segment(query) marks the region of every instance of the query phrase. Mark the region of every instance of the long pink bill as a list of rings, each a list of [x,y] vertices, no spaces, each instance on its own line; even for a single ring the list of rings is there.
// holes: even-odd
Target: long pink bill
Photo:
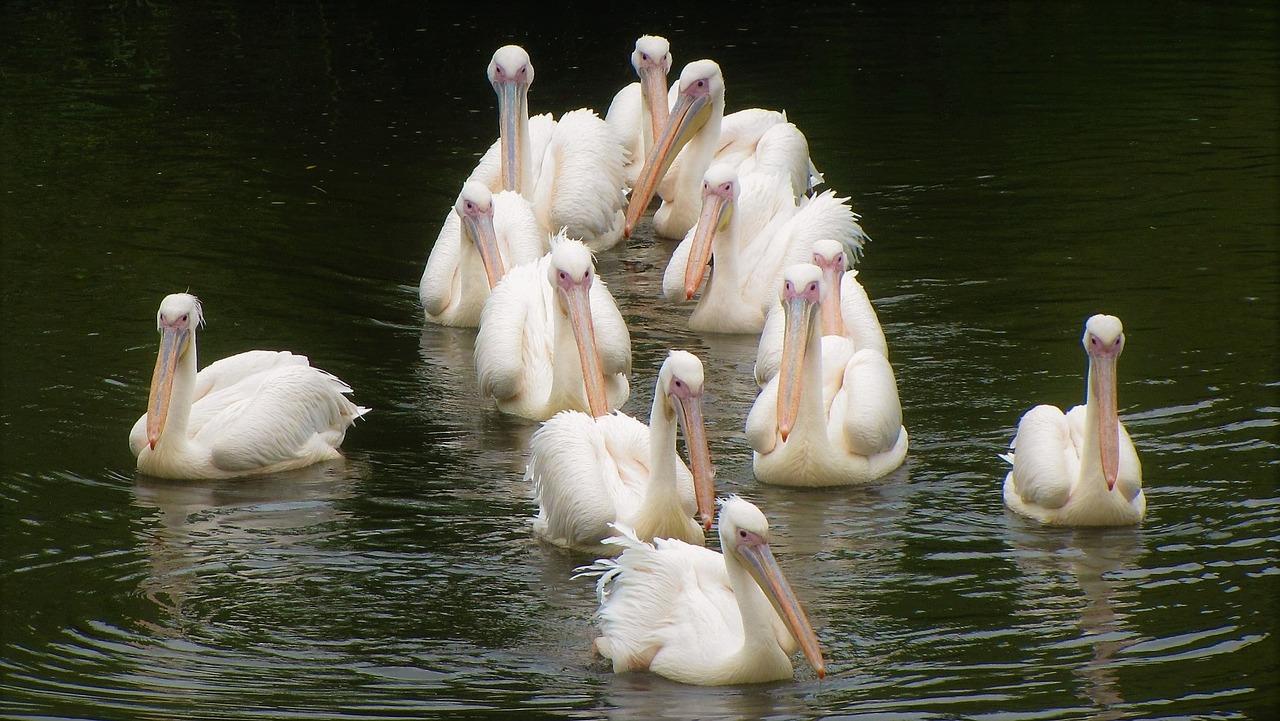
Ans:
[[[499,250],[498,241],[492,218],[489,214],[481,214],[473,215],[463,215],[462,220],[463,228],[480,254],[483,263],[490,288],[495,287],[505,273],[505,266]]]
[[[169,412],[176,370],[181,351],[185,347],[191,331],[171,328],[161,328],[161,343],[155,366],[151,383],[147,414],[147,434],[149,446],[154,449],[164,430]]]
[[[521,188],[524,169],[524,160],[521,151],[526,141],[524,135],[525,125],[523,121],[527,116],[527,84],[510,80],[494,83],[498,100],[499,120],[501,176],[503,189],[521,193],[528,189]]]
[[[1113,489],[1118,476],[1120,423],[1117,410],[1116,355],[1100,355],[1091,358],[1089,378],[1093,393],[1092,401],[1100,404],[1097,410],[1098,426],[1098,443],[1104,477],[1109,489]]]
[[[649,113],[652,133],[651,137],[656,140],[660,135],[670,116],[670,110],[668,104],[668,86],[666,72],[660,64],[651,64],[645,66],[639,71],[639,75],[643,100]]]
[[[712,258],[713,244],[715,236],[726,228],[732,215],[732,201],[717,193],[704,191],[701,214],[696,226],[687,261],[685,275],[685,295],[687,300],[693,298],[702,282]]]
[[[604,376],[596,344],[589,297],[590,279],[582,283],[574,283],[561,289],[565,297],[567,310],[578,350],[589,408],[593,418],[608,414],[608,400]]]
[[[652,198],[660,181],[665,175],[678,153],[689,140],[707,121],[711,114],[712,106],[709,96],[680,94],[660,135],[656,137],[630,198],[626,214],[625,234],[629,237]]]
[[[824,286],[828,289],[827,296],[823,298],[820,304],[823,331],[823,335],[844,335],[845,331],[841,303],[841,284],[844,273],[843,262],[818,262],[815,257],[815,261],[822,269]]]
[[[803,366],[808,349],[810,325],[813,306],[801,296],[785,299],[785,332],[780,366],[778,376],[777,426],[781,439],[785,442],[798,416],[803,387]]]
[[[777,563],[767,542],[754,534],[747,532],[748,536],[737,545],[738,552],[747,562],[746,568],[760,586],[776,611],[786,624],[809,662],[822,679],[825,675],[825,664],[817,637],[805,612]]]
[[[682,397],[672,395],[678,410],[678,419],[683,429],[690,468],[692,474],[696,501],[699,515],[705,529],[711,529],[715,515],[715,494],[714,471],[710,457],[703,412],[701,395]]]

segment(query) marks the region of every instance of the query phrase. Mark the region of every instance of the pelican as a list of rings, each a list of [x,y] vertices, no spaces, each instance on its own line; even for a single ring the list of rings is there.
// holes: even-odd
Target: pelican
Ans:
[[[634,186],[655,138],[659,136],[669,114],[667,76],[673,64],[668,39],[659,36],[645,35],[636,40],[631,62],[640,80],[623,87],[614,97],[604,119],[616,130],[629,153],[625,174],[627,188]]]
[[[551,251],[536,262],[513,267],[494,288],[483,309],[474,349],[476,370],[482,395],[496,399],[500,411],[540,421],[567,409],[587,411],[596,417],[622,405],[628,397],[631,356],[630,336],[621,313],[603,281],[597,277],[591,253],[585,244],[560,233],[551,239]],[[579,362],[572,362],[575,351]]]
[[[333,375],[310,366],[306,357],[286,352],[254,350],[221,359],[197,373],[196,330],[203,322],[201,303],[194,295],[179,293],[165,296],[156,315],[161,344],[151,383],[147,412],[133,425],[129,442],[140,472],[152,476],[177,479],[213,479],[289,470],[340,457],[338,449],[351,422],[369,411],[345,398],[352,389]]]
[[[467,181],[439,233],[428,259],[420,282],[419,293],[428,321],[450,326],[473,327],[478,325],[481,311],[491,289],[509,268],[522,263],[535,261],[549,250],[549,237],[538,224],[531,205],[519,194],[507,190],[493,195],[487,186],[474,181]]]
[[[678,682],[702,685],[722,685],[766,682],[790,678],[794,673],[789,655],[801,649],[821,679],[826,671],[818,641],[806,614],[772,555],[767,518],[753,504],[735,495],[721,502],[718,530],[723,554],[675,539],[659,539],[652,545],[638,539],[629,529],[607,541],[625,547],[617,560],[601,559],[587,570],[602,573],[597,583],[601,632],[594,649],[612,662],[614,672],[648,670]]]
[[[710,529],[714,513],[714,476],[708,448],[703,415],[703,364],[694,354],[673,349],[660,367],[648,427],[635,418],[616,412],[595,417],[576,411],[562,411],[547,421],[532,436],[526,478],[532,482],[539,513],[534,522],[534,533],[564,548],[597,552],[618,547],[600,545],[611,534],[610,524],[620,523],[632,528],[640,539],[675,538],[697,545],[704,545],[704,528]],[[676,450],[677,423],[683,429],[690,463],[685,467]],[[695,510],[704,521],[701,525],[691,517]]]
[[[888,357],[887,342],[875,311],[864,289],[857,279],[858,271],[849,268],[850,257],[844,245],[830,238],[822,238],[814,242],[812,262],[821,269],[827,294],[820,303],[823,335],[838,335],[849,339],[855,352],[867,348]],[[755,368],[756,382],[762,387],[776,374],[782,353],[783,331],[786,316],[782,305],[775,303],[770,308],[760,340]]]
[[[749,413],[746,424],[746,436],[753,449],[753,466],[757,479],[767,483],[809,487],[865,483],[884,476],[902,464],[908,448],[908,434],[901,422],[901,408],[892,367],[884,356],[870,348],[855,351],[849,339],[838,335],[820,336],[819,314],[813,312],[825,293],[821,269],[811,263],[792,265],[785,271],[781,299],[785,315],[783,343],[778,373],[766,383]]]
[[[630,235],[656,191],[665,200],[654,215],[655,232],[663,238],[682,238],[697,220],[700,204],[700,182],[713,161],[726,162],[747,172],[757,170],[781,175],[789,180],[792,194],[798,199],[822,178],[809,160],[807,140],[795,126],[787,121],[784,113],[753,108],[724,116],[724,81],[719,65],[710,60],[699,60],[684,66],[678,84],[678,90],[666,124],[651,149],[633,189],[626,213],[626,234]]]
[[[607,249],[623,238],[627,152],[615,130],[589,108],[566,112],[556,121],[548,114],[529,118],[527,96],[535,74],[528,53],[517,45],[508,45],[496,50],[488,67],[488,77],[497,95],[499,115],[499,140],[486,152],[469,179],[484,183],[494,192],[505,189],[517,192],[529,200],[543,229],[551,234],[565,227],[569,236],[582,239],[594,250]]]
[[[1052,525],[1130,525],[1142,521],[1147,504],[1141,485],[1141,465],[1133,442],[1118,416],[1116,366],[1126,341],[1120,319],[1100,313],[1087,319],[1082,342],[1089,360],[1086,403],[1074,407],[1064,415],[1059,408],[1045,404],[1034,407],[1021,418],[1009,453],[1000,456],[1013,465],[1002,486],[1004,502],[1014,511]]]
[[[838,239],[849,257],[859,252],[867,238],[845,198],[837,198],[830,189],[814,197],[803,197],[797,206],[785,177],[765,172],[739,173],[731,164],[715,163],[705,173],[702,185],[702,209],[696,225],[674,251],[663,277],[663,294],[670,300],[692,300],[711,265],[710,279],[688,321],[693,330],[727,333],[760,333],[765,323],[766,310],[775,296],[783,268],[811,260],[814,242],[821,238]]]

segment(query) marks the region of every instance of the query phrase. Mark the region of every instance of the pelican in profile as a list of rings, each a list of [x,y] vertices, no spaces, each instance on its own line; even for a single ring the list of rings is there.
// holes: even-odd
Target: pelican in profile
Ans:
[[[129,442],[140,472],[152,476],[177,479],[213,479],[290,470],[337,457],[347,428],[370,409],[354,405],[346,396],[352,389],[333,375],[310,366],[306,357],[286,352],[254,350],[224,358],[197,372],[196,330],[203,322],[201,303],[194,295],[179,293],[165,296],[156,315],[161,343],[151,383],[147,412],[133,425]]]
[[[865,290],[857,279],[858,271],[850,268],[851,257],[845,245],[830,238],[822,238],[814,242],[812,262],[820,268],[827,293],[820,303],[822,334],[842,336],[851,341],[854,352],[864,349],[874,350],[888,358],[887,343],[877,315]],[[776,374],[781,357],[786,315],[782,305],[775,303],[770,307],[760,339],[755,367],[755,377],[761,388]]]
[[[631,57],[631,63],[640,80],[622,88],[614,97],[604,119],[615,129],[629,154],[625,175],[627,188],[634,187],[650,149],[667,121],[669,108],[667,76],[672,66],[669,40],[660,36],[646,35],[637,39]]]
[[[675,538],[696,545],[704,545],[704,528],[710,529],[714,514],[714,475],[709,455],[703,413],[703,363],[693,354],[673,349],[662,364],[658,375],[648,427],[635,418],[617,412],[594,417],[577,411],[562,411],[544,423],[532,436],[526,479],[531,480],[539,511],[534,523],[534,533],[554,544],[571,549],[597,552],[618,547],[600,545],[603,539],[613,534],[612,523],[628,525],[640,539]],[[677,426],[683,430],[689,461],[688,467],[681,461],[676,448]],[[704,523],[693,520],[695,510]]]
[[[1089,361],[1085,404],[1073,407],[1066,413],[1051,405],[1038,405],[1022,416],[1009,453],[1000,456],[1013,465],[1003,484],[1004,503],[1014,511],[1052,525],[1131,525],[1142,521],[1147,504],[1141,485],[1141,465],[1133,442],[1118,416],[1116,366],[1126,341],[1120,319],[1100,313],[1087,319],[1082,342]]]
[[[863,483],[878,479],[902,465],[909,445],[892,368],[883,354],[871,349],[854,350],[852,341],[840,335],[821,336],[818,308],[825,294],[821,269],[811,263],[793,265],[785,270],[781,299],[784,315],[784,336],[778,373],[765,384],[748,415],[745,434],[753,450],[753,468],[759,481],[783,485],[812,487]]]
[[[718,529],[722,553],[674,539],[661,539],[652,544],[641,541],[628,529],[607,541],[625,547],[618,559],[601,559],[588,570],[601,573],[598,584],[600,634],[594,648],[612,663],[614,672],[647,670],[678,682],[708,686],[765,682],[792,678],[791,654],[800,649],[821,678],[826,672],[818,641],[806,614],[770,551],[768,520],[753,504],[735,495],[721,502]]]
[[[629,236],[656,191],[664,200],[654,216],[655,231],[663,238],[681,238],[696,224],[701,203],[700,188],[703,176],[714,161],[728,163],[745,173],[759,171],[777,174],[787,179],[793,195],[798,199],[822,178],[810,161],[807,141],[803,134],[779,112],[753,108],[724,116],[724,80],[719,66],[711,60],[699,60],[685,66],[681,73],[674,102],[666,124],[654,143],[632,191],[626,213],[626,232]]]
[[[505,189],[517,192],[530,201],[542,228],[550,234],[566,228],[568,236],[581,239],[593,250],[604,250],[623,238],[627,152],[614,129],[589,108],[568,111],[555,121],[548,113],[531,119],[528,112],[528,90],[534,79],[534,69],[527,52],[517,45],[508,45],[496,50],[488,67],[487,75],[497,95],[499,118],[499,139],[484,155],[469,179],[484,183],[494,192]]]
[[[597,417],[622,405],[628,399],[631,358],[630,336],[622,316],[604,281],[597,277],[590,250],[580,241],[560,233],[551,240],[551,251],[536,262],[513,267],[494,288],[484,307],[474,347],[476,371],[482,395],[496,399],[500,411],[539,421],[545,420],[563,410],[580,410]]]
[[[850,258],[860,251],[867,238],[846,198],[837,198],[832,190],[796,201],[784,176],[763,172],[741,173],[728,163],[716,163],[705,172],[701,188],[702,208],[696,224],[673,253],[663,277],[664,297],[674,301],[692,299],[708,274],[706,286],[688,321],[693,330],[726,333],[761,333],[768,308],[773,303],[784,267],[812,260],[814,243],[821,238],[835,239]]]
[[[510,268],[525,262],[534,262],[549,250],[549,235],[542,230],[528,201],[513,191],[502,191],[494,194],[482,183],[467,180],[441,229],[427,261],[420,283],[419,294],[428,321],[450,326],[473,327],[478,325],[482,308],[492,288]]]

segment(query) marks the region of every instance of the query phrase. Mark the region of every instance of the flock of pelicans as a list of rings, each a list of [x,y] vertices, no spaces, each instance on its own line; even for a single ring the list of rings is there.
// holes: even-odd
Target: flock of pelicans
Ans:
[[[487,72],[499,102],[499,137],[465,183],[437,238],[422,277],[419,293],[429,322],[478,328],[474,351],[480,391],[502,411],[543,422],[531,438],[526,475],[538,505],[533,531],[553,545],[608,556],[585,568],[598,579],[600,636],[594,646],[618,671],[646,669],[688,684],[730,684],[790,678],[792,653],[800,649],[821,677],[825,666],[815,633],[770,550],[767,517],[738,495],[717,502],[703,416],[704,369],[696,355],[672,349],[658,372],[649,424],[615,411],[629,398],[630,337],[622,315],[595,268],[592,254],[628,237],[656,193],[662,200],[652,219],[656,235],[680,240],[663,277],[663,293],[671,301],[698,299],[688,322],[694,330],[761,334],[755,372],[761,390],[745,422],[756,478],[767,483],[809,487],[867,483],[900,467],[909,446],[885,336],[852,266],[867,239],[845,197],[811,191],[820,181],[803,134],[779,112],[751,108],[725,115],[722,71],[710,59],[689,63],[668,91],[671,57],[666,39],[644,35],[631,58],[640,80],[619,91],[604,119],[588,109],[529,117],[526,97],[535,71],[524,49],[508,45],[495,52]],[[252,351],[222,359],[197,372],[195,334],[202,321],[200,301],[186,293],[166,296],[157,312],[161,341],[147,408],[129,437],[141,473],[168,478],[220,478],[292,469],[335,457],[348,425],[369,410],[350,402],[348,385],[290,352]],[[1116,365],[1125,341],[1119,319],[1098,314],[1087,320],[1083,342],[1089,361],[1087,402],[1066,413],[1045,404],[1028,411],[1018,426],[1002,495],[1009,508],[1049,524],[1137,524],[1145,512],[1139,457],[1117,414]],[[703,547],[717,513],[721,554]],[[684,434],[688,464],[677,454],[677,431]]]

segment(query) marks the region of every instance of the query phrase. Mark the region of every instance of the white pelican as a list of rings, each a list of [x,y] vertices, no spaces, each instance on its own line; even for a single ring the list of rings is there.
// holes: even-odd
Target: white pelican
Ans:
[[[751,502],[734,495],[722,501],[718,525],[722,554],[675,539],[659,539],[653,546],[640,540],[628,529],[607,541],[626,548],[616,560],[602,559],[588,569],[603,572],[597,584],[601,633],[594,648],[612,662],[614,672],[648,670],[678,682],[702,685],[721,685],[767,682],[793,677],[790,655],[800,648],[821,679],[826,671],[818,640],[804,611],[777,564],[770,549],[768,521]]]
[[[197,373],[196,330],[203,321],[201,304],[195,296],[181,292],[164,297],[156,318],[162,340],[153,375],[147,412],[135,423],[130,434],[130,447],[137,459],[138,470],[147,475],[179,479],[210,479],[289,470],[340,457],[338,449],[350,424],[370,410],[354,404],[345,397],[352,389],[329,373],[310,366],[306,357],[286,352],[253,350],[216,361]]]
[[[482,308],[492,288],[510,268],[525,262],[535,261],[549,250],[549,236],[541,228],[528,201],[513,191],[504,191],[494,194],[483,183],[468,181],[464,185],[453,208],[442,226],[428,259],[420,282],[419,293],[428,321],[450,326],[473,327],[478,325]]]
[[[700,204],[700,185],[704,174],[714,161],[726,162],[746,172],[757,171],[776,173],[788,179],[792,193],[798,198],[807,192],[821,177],[810,162],[806,137],[782,113],[759,109],[749,109],[724,116],[724,82],[719,66],[711,60],[699,60],[684,66],[679,81],[675,100],[666,124],[651,149],[633,189],[626,213],[626,231],[629,236],[656,191],[665,201],[654,214],[654,227],[660,237],[681,239],[697,220]]]
[[[659,136],[669,114],[667,76],[673,63],[668,40],[660,36],[645,35],[636,40],[631,62],[640,80],[623,87],[614,97],[604,119],[615,129],[630,154],[625,174],[627,188],[634,186],[655,138]]]
[[[806,487],[864,483],[884,476],[902,464],[908,448],[908,434],[901,421],[901,409],[892,368],[885,357],[873,349],[854,350],[850,340],[840,335],[820,336],[819,314],[814,312],[823,295],[822,271],[814,264],[796,264],[785,270],[782,294],[785,316],[785,334],[778,373],[765,385],[749,413],[746,424],[746,436],[753,449],[753,467],[757,478],[763,482]]]
[[[704,375],[701,361],[691,353],[673,349],[660,367],[648,426],[634,418],[617,412],[594,417],[577,411],[562,411],[544,423],[532,436],[526,478],[532,482],[539,513],[534,522],[534,532],[554,544],[572,549],[599,552],[616,546],[600,546],[603,539],[612,535],[611,524],[620,523],[632,528],[640,539],[675,538],[698,545],[704,545],[704,527],[710,529],[714,513],[714,476],[707,443],[702,404]],[[677,424],[683,428],[690,466],[681,462],[676,447]],[[691,517],[696,510],[703,520],[702,526]]]
[[[821,269],[827,294],[820,303],[823,335],[839,335],[850,339],[854,352],[866,348],[874,350],[888,358],[887,342],[875,311],[865,290],[857,280],[858,270],[849,269],[850,256],[844,245],[830,238],[822,238],[814,242],[812,262]],[[758,346],[755,375],[758,384],[763,387],[776,373],[781,359],[786,314],[782,305],[774,303],[769,310]]]
[[[702,208],[697,223],[673,253],[663,277],[663,294],[670,300],[693,299],[710,265],[710,278],[688,321],[693,330],[729,333],[759,333],[764,326],[766,311],[774,300],[784,267],[812,260],[814,242],[822,238],[837,239],[849,255],[857,254],[867,238],[845,198],[836,198],[832,190],[801,199],[797,205],[785,177],[763,172],[740,173],[730,164],[716,163],[705,172],[701,188]]]
[[[518,192],[531,202],[542,228],[551,234],[567,227],[568,236],[582,239],[594,250],[603,250],[617,243],[623,237],[627,152],[615,130],[589,108],[566,112],[556,121],[548,114],[529,118],[527,96],[535,73],[526,50],[516,45],[508,45],[496,50],[488,67],[488,77],[497,95],[499,115],[499,139],[484,155],[469,179],[484,183],[494,192],[504,189]]]
[[[551,251],[537,262],[513,267],[494,288],[483,309],[475,344],[475,363],[481,394],[496,399],[500,411],[540,421],[566,409],[587,411],[596,417],[622,405],[628,397],[631,356],[630,336],[619,309],[603,281],[597,277],[590,250],[579,240],[568,238],[561,232],[551,239]],[[572,362],[575,352],[579,362]]]
[[[1088,318],[1082,340],[1089,361],[1086,404],[1075,406],[1065,415],[1056,406],[1037,405],[1021,418],[1009,453],[1001,456],[1013,465],[1003,484],[1004,503],[1017,512],[1054,525],[1127,525],[1141,522],[1147,505],[1141,485],[1141,465],[1133,443],[1118,416],[1116,366],[1125,344],[1122,323],[1114,316],[1099,314]]]

